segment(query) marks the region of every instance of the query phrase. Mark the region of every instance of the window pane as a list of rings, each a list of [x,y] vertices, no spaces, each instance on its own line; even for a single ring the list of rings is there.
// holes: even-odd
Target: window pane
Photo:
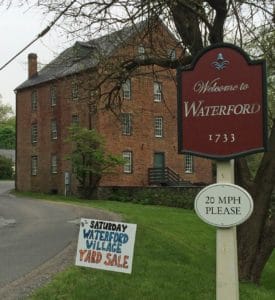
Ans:
[[[52,120],[51,123],[51,138],[53,139],[57,139],[57,124],[56,120]]]
[[[154,82],[154,101],[156,102],[160,102],[162,99],[162,87],[161,83],[157,82]]]
[[[37,123],[33,123],[31,126],[31,141],[32,143],[36,143],[37,142],[38,134],[38,128]]]
[[[122,134],[125,135],[131,135],[132,133],[132,115],[129,113],[123,113],[122,115],[121,113],[122,130]]]
[[[57,102],[57,92],[56,85],[52,84],[50,88],[50,94],[51,106],[55,106]]]
[[[33,176],[37,175],[38,160],[37,156],[32,156],[31,159],[31,175],[35,175]]]
[[[161,117],[155,117],[154,123],[154,127],[155,137],[163,137],[163,118]]]
[[[185,157],[185,173],[193,173],[193,156],[189,154],[186,154]]]
[[[37,109],[38,96],[37,95],[37,90],[33,90],[31,94],[31,105],[32,111],[36,111]]]
[[[77,115],[72,115],[72,125],[79,125],[79,116]]]
[[[122,94],[123,99],[125,99],[130,100],[131,98],[131,83],[130,79],[128,79],[122,84],[122,88],[123,96]]]
[[[78,100],[79,94],[79,87],[77,82],[72,82],[72,100]]]
[[[144,59],[145,57],[145,49],[143,45],[140,45],[138,48],[138,54],[139,58]]]
[[[52,155],[51,160],[51,172],[53,173],[57,173],[57,157],[56,155]]]
[[[123,154],[123,158],[125,162],[124,163],[124,167],[123,169],[124,173],[132,173],[132,152],[130,151],[124,151]]]

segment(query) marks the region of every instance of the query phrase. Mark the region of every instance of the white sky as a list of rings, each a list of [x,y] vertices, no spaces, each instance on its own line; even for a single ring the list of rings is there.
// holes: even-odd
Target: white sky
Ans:
[[[21,8],[11,8],[8,10],[0,6],[0,43],[1,47],[0,56],[0,67],[2,67],[7,61],[21,50],[39,34],[48,24],[43,15],[38,11]],[[21,54],[12,62],[2,70],[0,72],[0,93],[2,96],[1,102],[9,104],[15,109],[15,96],[14,89],[20,84],[27,79],[27,59],[28,53],[36,53],[38,56],[38,62],[44,64],[48,63],[50,61],[65,48],[70,47],[69,43],[64,42],[65,40],[56,30],[52,30],[33,44]]]

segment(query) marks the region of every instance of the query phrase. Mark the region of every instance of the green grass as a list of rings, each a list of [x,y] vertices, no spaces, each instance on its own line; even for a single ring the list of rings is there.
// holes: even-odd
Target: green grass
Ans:
[[[73,266],[66,271],[60,274],[47,286],[36,292],[31,299],[62,299],[71,300],[101,299],[140,300],[147,299],[165,300],[169,299],[200,300],[215,300],[215,228],[206,225],[197,218],[194,212],[181,209],[169,208],[154,206],[145,206],[127,203],[104,201],[83,201],[71,198],[72,202],[113,211],[121,214],[126,222],[137,223],[137,231],[132,275]],[[260,300],[275,299],[275,254],[265,268],[260,287],[249,284],[240,284],[240,300]],[[49,199],[61,200],[58,196],[48,197]]]

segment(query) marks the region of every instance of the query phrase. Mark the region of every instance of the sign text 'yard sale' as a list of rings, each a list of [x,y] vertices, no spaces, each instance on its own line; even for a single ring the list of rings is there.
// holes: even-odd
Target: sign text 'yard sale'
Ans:
[[[132,224],[119,222],[90,219],[81,218],[76,259],[76,265],[81,266],[126,273],[131,273],[134,252],[134,248],[136,229],[136,224]]]

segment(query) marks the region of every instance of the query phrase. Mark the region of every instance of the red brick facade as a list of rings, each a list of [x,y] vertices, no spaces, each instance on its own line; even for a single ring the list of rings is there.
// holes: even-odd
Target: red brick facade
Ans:
[[[128,134],[123,133],[123,125],[112,112],[98,109],[96,113],[90,115],[87,102],[72,98],[72,82],[76,78],[68,77],[48,81],[17,89],[16,101],[17,135],[16,188],[21,191],[35,191],[64,193],[65,186],[64,177],[65,171],[70,174],[72,181],[72,191],[76,190],[77,184],[69,162],[66,157],[70,151],[70,144],[66,141],[67,135],[67,129],[72,123],[72,118],[78,118],[81,126],[89,127],[90,123],[105,139],[107,152],[120,155],[126,152],[131,154],[131,165],[127,167],[118,167],[115,173],[104,176],[100,182],[100,186],[148,186],[148,169],[154,167],[154,157],[164,158],[164,165],[180,175],[182,179],[193,183],[200,182],[208,183],[212,182],[212,168],[210,160],[193,157],[189,169],[185,170],[185,157],[178,154],[177,135],[177,102],[176,87],[174,79],[175,73],[170,70],[163,70],[157,75],[145,71],[143,76],[131,76],[130,99],[123,99],[122,112],[130,114],[131,121]],[[154,82],[161,84],[162,92],[160,101],[154,101]],[[162,119],[162,128],[158,126],[157,138],[155,130],[156,117],[159,125]]]

